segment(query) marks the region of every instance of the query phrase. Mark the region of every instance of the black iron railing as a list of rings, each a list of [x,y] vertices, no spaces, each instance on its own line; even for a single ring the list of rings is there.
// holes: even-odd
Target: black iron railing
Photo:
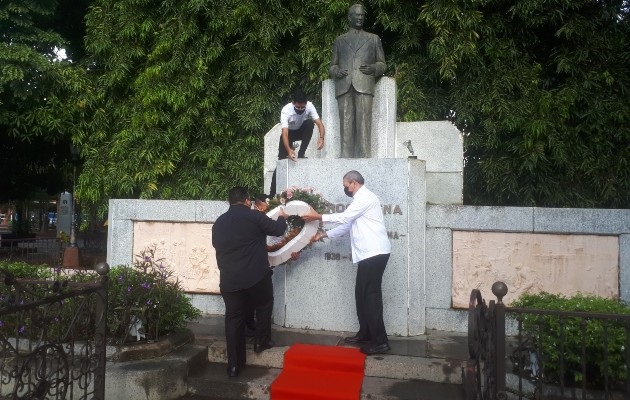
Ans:
[[[94,399],[99,400],[104,399],[105,380],[108,265],[100,262],[96,268],[100,279],[78,283],[65,280],[47,281],[18,279],[6,271],[0,271],[0,276],[4,278],[4,284],[0,284],[0,399]]]
[[[488,306],[483,299],[480,291],[476,289],[471,292],[469,305],[468,326],[468,336],[469,358],[462,377],[467,400],[506,400],[505,379],[505,350],[505,307],[501,300],[507,293],[507,287],[502,282],[497,282],[492,287],[493,293],[498,297],[498,304],[492,299]]]
[[[0,260],[20,261],[32,264],[45,264],[53,268],[66,267],[63,262],[64,258],[64,251],[72,245],[57,238],[52,237],[48,238],[34,237],[15,238],[9,234],[2,234],[0,237]],[[107,235],[101,232],[89,233],[85,232],[81,232],[78,237],[75,247],[80,251],[79,261],[79,267],[83,269],[92,269],[96,263],[106,258],[106,251]],[[75,265],[70,268],[76,268]]]
[[[59,267],[62,261],[64,244],[59,239],[53,238],[9,238],[11,239],[3,238],[0,241],[0,259],[16,261],[22,261],[33,264],[46,264],[53,267]]]
[[[472,290],[469,308],[468,339],[470,358],[463,373],[463,381],[468,400],[534,399],[608,399],[613,400],[630,398],[630,315],[529,309],[505,307],[501,300],[507,293],[507,286],[501,282],[496,282],[491,289],[497,300],[486,303],[478,290]]]

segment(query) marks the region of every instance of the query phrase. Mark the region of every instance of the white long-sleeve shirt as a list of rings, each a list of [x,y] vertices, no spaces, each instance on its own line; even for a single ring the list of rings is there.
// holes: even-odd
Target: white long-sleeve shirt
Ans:
[[[352,258],[354,264],[366,259],[381,254],[391,254],[391,246],[384,223],[383,218],[382,208],[378,197],[363,185],[353,196],[353,200],[344,212],[340,213],[328,214],[322,215],[322,221],[326,223],[333,223],[338,225],[326,232],[329,238],[339,237],[349,233],[351,238]]]

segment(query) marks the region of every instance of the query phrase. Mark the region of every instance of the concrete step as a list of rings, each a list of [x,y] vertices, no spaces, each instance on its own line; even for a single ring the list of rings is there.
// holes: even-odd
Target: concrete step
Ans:
[[[201,369],[207,364],[207,347],[190,344],[186,344],[165,355],[149,359],[118,362],[109,360],[106,365],[105,390],[105,400],[156,400],[175,399],[186,394],[188,390],[187,385],[187,376],[189,372]]]
[[[467,335],[461,333],[429,331],[424,335],[409,337],[389,336],[390,352],[367,357],[361,398],[367,400],[419,399],[423,400],[464,399],[461,373],[468,355]],[[188,394],[180,400],[251,399],[269,399],[269,389],[272,382],[279,374],[283,366],[284,354],[292,344],[298,343],[337,346],[344,345],[343,338],[354,334],[347,332],[318,331],[272,326],[272,337],[277,345],[259,354],[253,353],[253,339],[247,339],[246,365],[237,378],[227,378],[227,359],[222,316],[207,316],[187,326],[195,333],[195,344],[207,346],[207,365],[190,373],[188,377]]]
[[[395,354],[395,341],[389,340],[393,350],[386,354],[380,354],[366,357],[365,366],[365,375],[370,377],[403,380],[421,380],[439,383],[458,384],[462,383],[461,375],[462,369],[465,365],[465,361],[460,359],[416,356]],[[278,346],[257,354],[253,351],[253,346],[248,343],[246,355],[247,365],[270,368],[281,369],[283,365],[284,355],[290,346]],[[224,340],[216,337],[213,342],[208,345],[208,362],[213,363],[227,364],[227,354]]]
[[[250,399],[265,400],[270,398],[270,385],[280,373],[281,369],[277,368],[249,365],[242,369],[237,378],[229,378],[226,373],[227,364],[214,362],[207,365],[188,375],[188,394],[179,400],[203,400],[218,399],[233,400]],[[465,398],[462,386],[458,384],[450,384],[412,379],[395,379],[379,377],[365,376],[362,387],[361,400],[440,400],[444,399],[457,400]]]

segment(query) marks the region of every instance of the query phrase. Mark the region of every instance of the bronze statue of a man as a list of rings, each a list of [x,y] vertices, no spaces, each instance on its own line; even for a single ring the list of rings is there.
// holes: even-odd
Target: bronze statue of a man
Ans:
[[[350,7],[348,15],[350,23],[350,28],[348,32],[337,37],[334,43],[330,69],[330,75],[335,81],[335,86],[340,118],[341,158],[371,158],[371,132],[372,104],[376,79],[384,74],[386,67],[384,54],[380,38],[376,35],[363,31],[363,25],[366,13],[362,4],[355,4]]]

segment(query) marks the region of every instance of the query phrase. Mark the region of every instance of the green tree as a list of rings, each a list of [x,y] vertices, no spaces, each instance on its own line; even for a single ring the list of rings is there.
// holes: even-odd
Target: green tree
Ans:
[[[291,90],[298,86],[303,86],[318,105],[321,81],[327,78],[331,47],[335,37],[347,28],[348,1],[307,2],[303,1],[288,2],[251,0],[202,1],[198,0],[175,2],[150,0],[134,1],[102,1],[96,3],[90,10],[87,20],[87,48],[93,59],[97,91],[102,97],[96,108],[101,114],[91,131],[86,131],[77,140],[90,150],[81,179],[79,196],[91,202],[110,196],[125,196],[145,198],[224,198],[228,188],[235,182],[258,188],[262,187],[263,136],[277,121],[281,105],[288,101]],[[440,88],[428,87],[424,92],[410,65],[423,58],[404,56],[420,47],[424,34],[414,21],[421,9],[412,2],[377,1],[369,3],[369,29],[387,36],[386,47],[390,55],[391,73],[412,77],[401,84],[401,90],[410,97],[401,108],[410,116],[437,117],[427,103],[445,105],[444,101],[435,101]],[[428,72],[428,63],[421,62],[420,71],[437,82],[437,73]],[[396,42],[397,38],[406,33],[414,37]],[[412,17],[402,21],[405,11]]]
[[[79,57],[83,55],[83,25],[81,21],[87,10],[88,0],[13,0],[0,2],[0,155],[0,168],[4,173],[0,174],[0,201],[23,201],[43,194],[53,195],[70,188],[72,174],[70,144],[71,133],[65,120],[58,115],[65,101],[59,95],[65,93],[62,89],[74,80],[67,78],[71,63],[59,57],[60,50],[65,50],[69,57]]]
[[[15,128],[24,112],[45,102],[46,92],[57,67],[55,63],[55,48],[60,48],[63,44],[63,39],[57,34],[41,27],[49,19],[54,15],[55,1],[5,1],[0,4],[0,154],[0,170],[12,172],[0,174],[1,201],[14,200],[22,200],[41,190],[49,189],[54,190],[59,187],[59,180],[55,173],[57,162],[58,148],[46,140],[30,137],[25,135],[17,136],[10,131]]]
[[[83,205],[104,205],[109,197],[181,199],[221,199],[235,182],[255,188],[262,187],[262,136],[277,122],[279,110],[295,86],[303,86],[318,106],[321,81],[327,78],[331,46],[336,36],[347,29],[347,0],[296,1],[260,0],[94,0],[83,0],[82,8],[90,4],[85,21],[86,42],[82,46],[82,25],[76,23],[82,12],[73,15],[74,28],[63,31],[58,17],[48,24],[64,34],[73,62],[45,64],[51,70],[45,74],[34,66],[27,71],[41,82],[56,82],[44,96],[34,96],[28,107],[8,118],[15,137],[68,137],[80,147],[83,164],[77,193]],[[398,117],[402,121],[451,119],[465,134],[465,202],[476,204],[562,206],[628,207],[630,193],[629,160],[628,41],[627,0],[609,1],[532,0],[527,2],[367,0],[366,29],[381,36],[388,61],[387,75],[395,77],[398,85]],[[73,9],[69,0],[60,1],[56,12]],[[31,5],[35,1],[13,0],[17,4]]]
[[[592,207],[630,207],[630,103],[628,99],[630,80],[630,34],[628,20],[628,2],[624,0],[602,1],[577,0],[531,1],[456,1],[449,2],[431,1],[424,6],[422,18],[435,33],[429,45],[431,56],[440,61],[440,75],[450,82],[449,101],[456,125],[465,133],[465,202],[480,204]]]

